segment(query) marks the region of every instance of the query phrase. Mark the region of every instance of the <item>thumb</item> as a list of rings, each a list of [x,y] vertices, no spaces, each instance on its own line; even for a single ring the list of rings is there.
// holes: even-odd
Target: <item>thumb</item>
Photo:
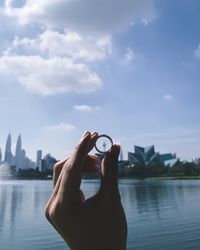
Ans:
[[[111,149],[111,150],[107,152],[103,160],[102,165],[102,174],[101,185],[100,189],[105,191],[108,192],[118,191],[118,159],[120,151],[120,145],[116,145],[115,143]]]

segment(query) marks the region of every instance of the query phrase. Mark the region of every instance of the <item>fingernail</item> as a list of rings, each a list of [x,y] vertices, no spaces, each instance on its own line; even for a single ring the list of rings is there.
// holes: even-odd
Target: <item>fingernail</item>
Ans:
[[[117,148],[121,150],[121,145],[118,143],[117,142],[114,146],[116,147],[114,148]]]
[[[92,132],[91,135],[93,137],[98,136],[98,133],[96,132]]]
[[[82,138],[86,137],[89,133],[89,131],[85,131],[83,135],[82,134]]]
[[[88,142],[89,143],[91,139],[91,133],[88,131],[86,131],[80,140],[80,142],[87,140]]]
[[[114,154],[119,151],[121,150],[121,148],[119,144],[114,144],[109,151],[110,153]]]

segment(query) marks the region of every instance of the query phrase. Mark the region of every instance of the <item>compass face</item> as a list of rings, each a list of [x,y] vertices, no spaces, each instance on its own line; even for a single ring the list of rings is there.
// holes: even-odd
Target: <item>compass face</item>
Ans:
[[[112,141],[111,137],[110,137],[106,135],[100,135],[97,140],[95,146],[96,150],[101,153],[105,153],[110,150],[113,145],[113,141]]]

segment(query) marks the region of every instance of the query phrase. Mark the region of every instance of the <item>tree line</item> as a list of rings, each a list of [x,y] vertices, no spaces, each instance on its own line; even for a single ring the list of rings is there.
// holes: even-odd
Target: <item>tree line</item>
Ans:
[[[135,164],[132,166],[127,167],[125,171],[119,171],[119,176],[122,177],[136,177],[140,178],[153,177],[160,177],[167,176],[171,177],[188,176],[200,176],[200,163],[188,162],[178,162],[178,163],[171,167],[167,166],[164,166],[164,165],[160,163],[154,164],[148,166],[144,166]]]

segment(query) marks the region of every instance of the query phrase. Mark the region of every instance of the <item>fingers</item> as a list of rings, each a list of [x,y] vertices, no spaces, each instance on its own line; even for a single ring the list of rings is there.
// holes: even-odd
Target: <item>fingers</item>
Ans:
[[[98,173],[100,169],[98,165],[99,159],[99,157],[94,155],[87,155],[86,159],[83,166],[83,173]],[[62,171],[64,164],[69,158],[69,157],[65,159],[56,163],[54,167],[53,176],[53,187],[55,188],[57,182]]]
[[[57,193],[57,191],[58,191],[61,179],[61,174],[64,164],[70,157],[67,157],[67,158],[63,160],[56,163],[54,167],[53,176],[53,180],[54,192]],[[97,165],[98,159],[100,159],[96,156],[87,156],[85,163],[83,167],[83,172],[86,173],[97,173],[99,172],[99,168]],[[88,152],[92,150],[95,144],[98,137],[98,134],[95,132],[94,131],[91,135],[91,141],[90,145],[88,149]],[[82,137],[84,137],[87,133],[86,131]]]
[[[92,132],[91,135],[91,143],[90,144],[88,153],[93,149],[98,138],[98,133],[96,132]]]
[[[97,156],[92,155],[88,155],[85,161],[83,168],[83,173],[88,173],[92,174],[94,173],[98,173],[100,170],[98,163],[99,161],[99,157]]]
[[[61,172],[64,164],[67,160],[69,158],[67,158],[63,160],[58,162],[54,165],[53,174],[53,187],[55,188],[57,182]]]
[[[59,188],[58,193],[62,199],[64,198],[65,200],[65,196],[70,195],[79,190],[81,182],[82,170],[84,163],[88,153],[91,149],[92,145],[93,145],[95,140],[96,140],[97,134],[93,134],[92,136],[90,132],[86,132],[79,143],[78,143],[69,159],[64,163],[61,175],[61,179]]]
[[[118,145],[114,145],[111,149],[105,156],[102,163],[102,174],[101,185],[100,190],[106,192],[110,192],[112,193],[117,191],[118,193],[118,159],[120,151],[120,146]]]
[[[85,161],[82,172],[85,173],[93,174],[98,173],[100,169],[99,168],[98,163],[99,161],[99,157],[97,156],[89,156],[89,154]],[[91,135],[91,141],[88,151],[88,153],[93,149],[98,138],[98,133],[94,132]]]

